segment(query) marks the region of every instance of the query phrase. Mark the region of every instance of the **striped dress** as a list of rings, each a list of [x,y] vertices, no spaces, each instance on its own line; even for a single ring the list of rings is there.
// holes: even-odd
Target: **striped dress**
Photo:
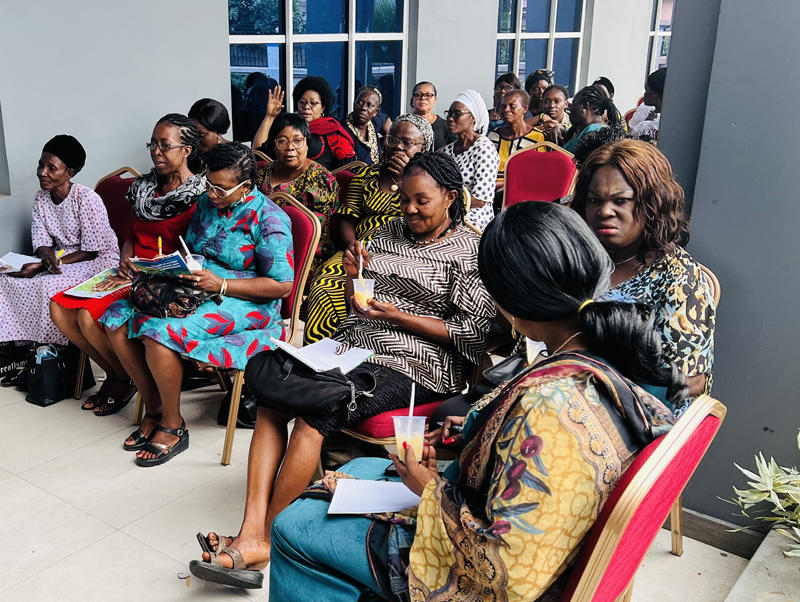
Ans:
[[[304,339],[306,345],[332,336],[338,326],[347,316],[348,311],[345,299],[346,274],[342,264],[343,252],[338,252],[321,266],[312,280],[307,301],[308,315],[305,325]],[[374,165],[361,170],[351,181],[345,201],[341,203],[338,211],[339,215],[348,217],[356,223],[356,239],[361,240],[370,240],[379,227],[400,216],[400,195],[382,192],[379,187],[380,165]]]

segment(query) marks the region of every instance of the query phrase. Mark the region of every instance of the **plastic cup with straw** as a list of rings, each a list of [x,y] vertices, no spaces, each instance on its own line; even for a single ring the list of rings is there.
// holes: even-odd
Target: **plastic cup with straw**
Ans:
[[[415,401],[415,382],[412,382],[410,406],[409,407],[409,412],[407,416],[393,416],[398,457],[405,463],[406,444],[413,449],[417,461],[422,460],[423,444],[426,418],[423,416],[413,416]]]
[[[354,294],[359,304],[364,308],[369,309],[368,301],[373,298],[375,281],[374,279],[363,279],[363,255],[359,252],[359,266],[358,279],[353,283],[354,287]],[[362,249],[364,244],[362,241]]]
[[[193,272],[204,270],[205,258],[201,255],[191,253],[185,241],[182,236],[178,236],[181,244],[184,249],[186,254],[185,258],[188,269]]]

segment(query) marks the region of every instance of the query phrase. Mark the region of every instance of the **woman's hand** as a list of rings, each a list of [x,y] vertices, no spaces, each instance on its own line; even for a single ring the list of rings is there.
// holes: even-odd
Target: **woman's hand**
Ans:
[[[270,90],[268,94],[267,111],[267,116],[274,118],[279,115],[284,106],[285,91],[282,91],[280,84],[274,90]]]
[[[368,300],[368,307],[361,306],[354,294],[350,299],[352,309],[356,316],[368,319],[380,320],[389,323],[393,323],[402,312],[390,303],[380,302],[374,299]]]
[[[404,170],[410,159],[404,152],[396,152],[387,163],[387,168],[393,179],[396,184],[399,183],[403,176]]]
[[[186,284],[209,293],[219,293],[221,289],[223,280],[218,276],[212,272],[206,269],[199,271],[195,271],[192,276],[180,275],[179,278]]]
[[[460,444],[463,439],[463,435],[460,431],[456,432],[452,430],[452,426],[462,426],[465,421],[465,417],[461,416],[448,416],[443,423],[442,427],[428,433],[424,436],[426,441],[431,445],[443,444],[447,446],[456,446]]]
[[[41,272],[45,271],[45,267],[43,261],[38,263],[27,263],[23,265],[20,271],[7,274],[8,276],[20,278],[32,278]]]
[[[417,462],[414,452],[413,447],[408,446],[405,451],[405,463],[401,462],[398,456],[394,454],[389,455],[402,481],[406,487],[417,495],[421,496],[425,488],[430,481],[439,478],[437,466],[435,449],[429,446],[424,447],[421,461]]]
[[[370,258],[369,254],[360,241],[357,241],[348,247],[343,254],[343,266],[348,276],[355,278],[358,277],[359,269],[359,257],[363,257],[363,267],[367,267]]]
[[[115,276],[109,276],[100,282],[93,286],[93,291],[103,291],[110,290],[118,286],[128,284],[131,282],[131,278],[122,277],[122,276],[117,275]]]
[[[120,262],[120,266],[118,269],[118,276],[125,278],[132,279],[136,273],[140,271],[133,263],[130,257],[123,257]]]
[[[50,247],[41,247],[36,250],[36,254],[41,258],[41,266],[44,266],[42,271],[46,271],[50,273],[58,274],[62,273],[59,263],[54,250]]]

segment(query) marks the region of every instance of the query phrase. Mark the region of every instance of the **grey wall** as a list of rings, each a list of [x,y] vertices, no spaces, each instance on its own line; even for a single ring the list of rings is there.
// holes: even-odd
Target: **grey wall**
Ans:
[[[55,134],[68,133],[77,137],[87,150],[87,165],[74,181],[93,187],[99,178],[121,166],[130,165],[144,171],[151,167],[145,145],[158,118],[169,112],[187,113],[194,100],[211,96],[230,106],[227,0],[139,0],[128,4],[87,0],[20,2],[13,0],[0,0],[0,96],[11,196],[0,198],[0,255],[10,250],[22,251],[30,245],[30,221],[33,196],[38,187],[35,171],[43,144]]]
[[[686,193],[688,214],[691,210],[701,146],[715,46],[720,9],[720,0],[679,0],[675,6],[667,82],[664,95],[659,137],[659,149],[665,153]]]
[[[745,486],[745,480],[732,463],[753,467],[753,455],[761,449],[767,458],[772,454],[782,466],[797,465],[800,459],[796,443],[800,418],[796,381],[800,354],[800,326],[798,308],[800,289],[797,266],[800,261],[800,204],[797,199],[800,188],[800,152],[797,123],[790,118],[774,121],[769,129],[754,125],[753,104],[742,97],[742,78],[745,74],[747,90],[766,91],[780,103],[791,103],[800,96],[796,51],[796,25],[800,20],[800,4],[795,0],[771,0],[764,10],[753,10],[752,0],[722,0],[705,119],[693,208],[691,253],[715,272],[721,281],[722,298],[718,313],[714,395],[728,406],[728,418],[686,491],[685,504],[692,509],[732,521],[732,507],[716,499],[733,495],[731,485]]]

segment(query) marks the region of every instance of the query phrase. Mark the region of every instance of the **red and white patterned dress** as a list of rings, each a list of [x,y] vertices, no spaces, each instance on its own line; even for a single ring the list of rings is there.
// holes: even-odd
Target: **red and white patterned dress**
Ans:
[[[68,341],[51,320],[49,306],[52,295],[78,284],[102,271],[119,265],[119,250],[116,236],[111,228],[105,207],[101,199],[91,188],[74,183],[67,197],[58,205],[54,204],[49,191],[40,190],[35,196],[31,228],[33,250],[45,246],[58,250],[65,249],[65,255],[78,251],[98,252],[95,260],[61,265],[62,274],[41,274],[29,279],[0,275],[0,341],[31,341],[66,345]]]

